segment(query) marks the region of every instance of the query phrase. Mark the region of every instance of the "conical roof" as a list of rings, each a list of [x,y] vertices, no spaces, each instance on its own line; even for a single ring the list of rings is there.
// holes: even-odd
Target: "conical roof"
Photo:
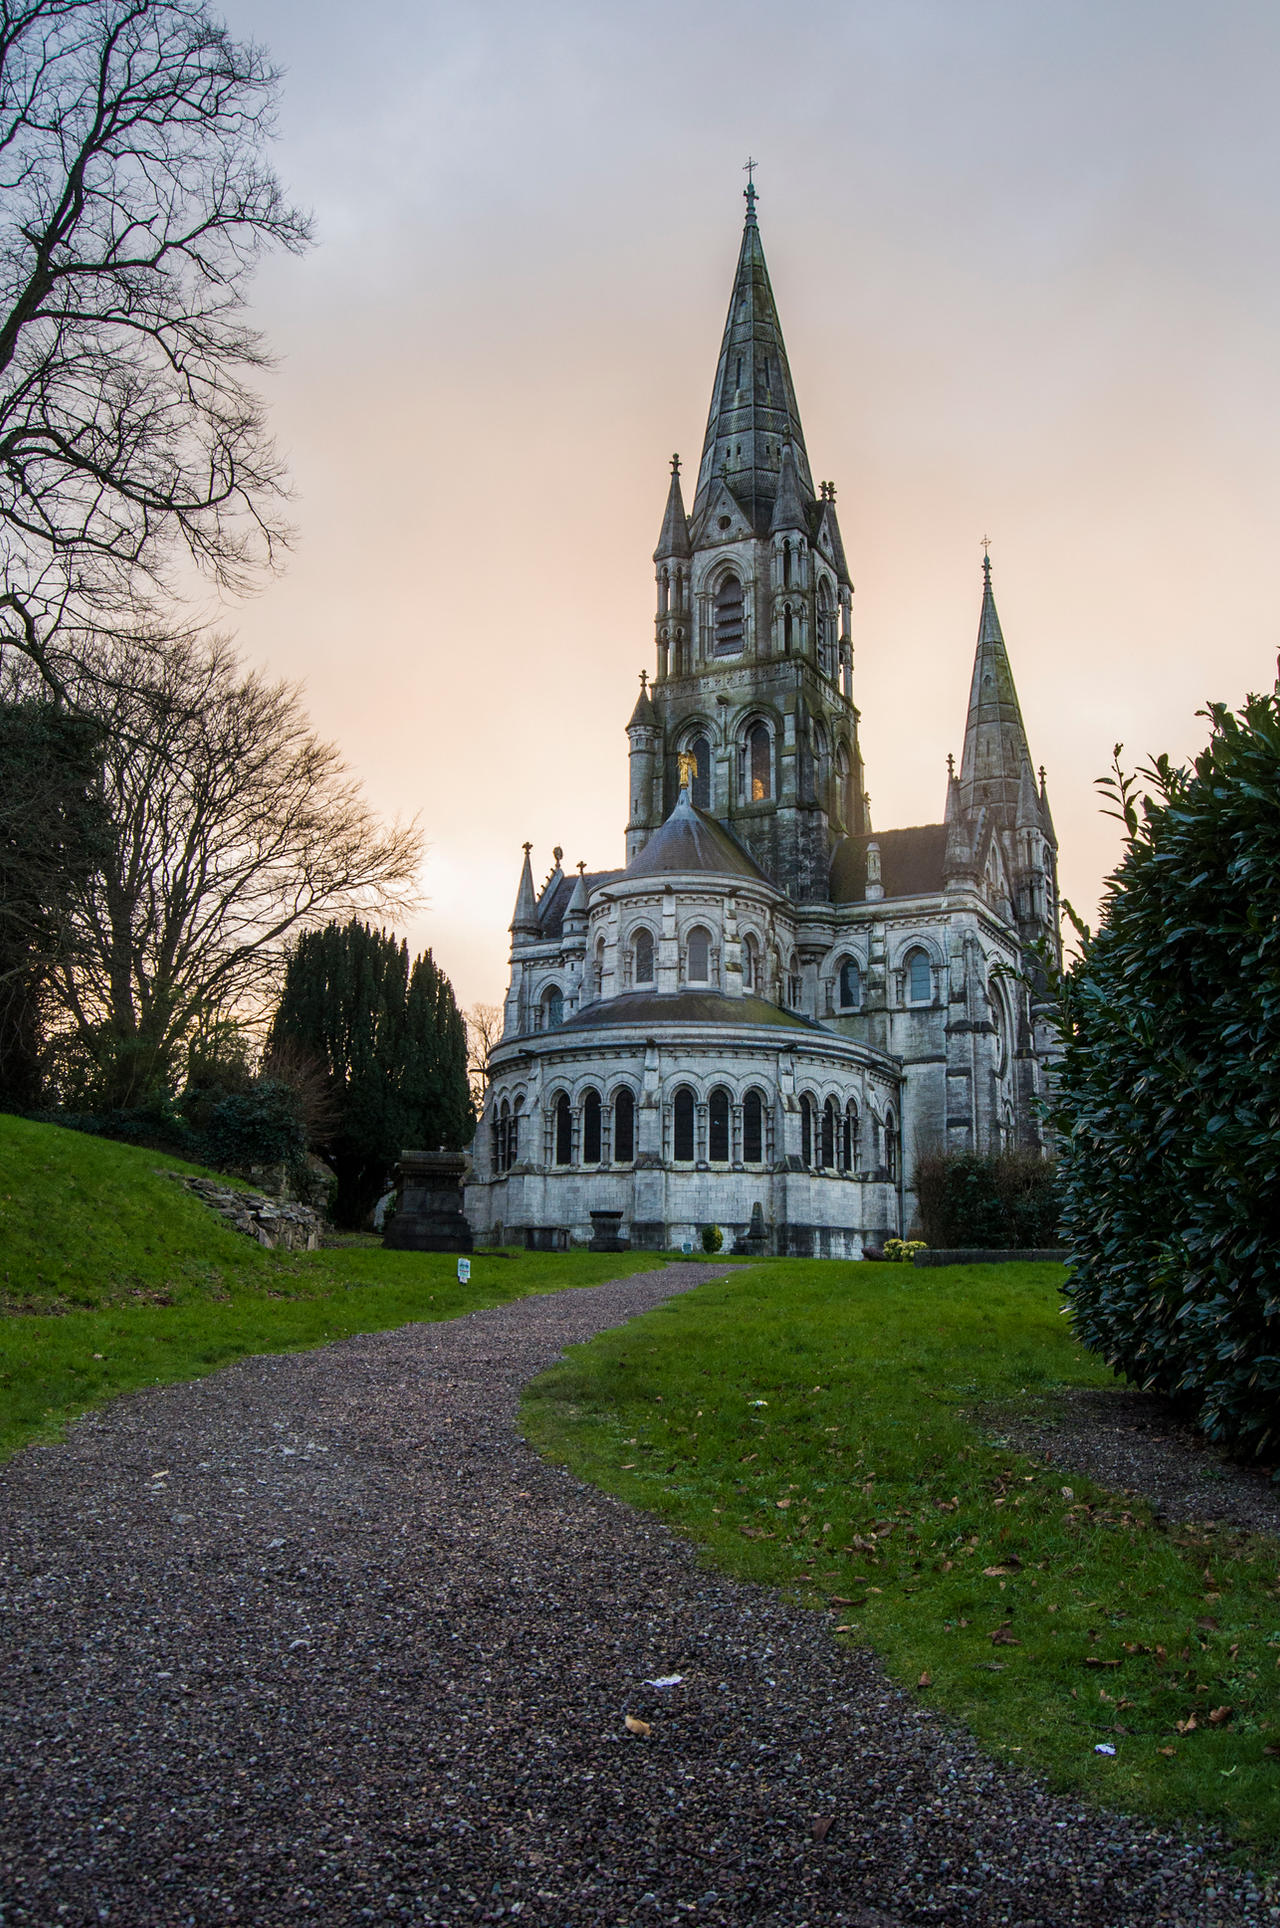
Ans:
[[[755,861],[722,824],[693,806],[687,785],[682,787],[674,809],[627,867],[624,876],[628,879],[643,876],[700,873],[750,877],[755,880],[769,881]]]
[[[799,489],[806,503],[814,502],[814,489],[780,323],[766,265],[751,190],[741,249],[715,378],[693,509],[695,526],[706,511],[714,484],[721,477],[760,535],[767,532],[777,492],[783,449],[792,446]]]
[[[1010,825],[1016,818],[1023,765],[1031,760],[1013,677],[993,596],[989,556],[984,559],[984,590],[960,774],[961,797],[968,814],[984,803],[1006,814]]]
[[[655,562],[691,557],[692,549],[680,483],[680,465],[678,455],[673,455],[671,463],[671,478],[659,541],[653,557]]]
[[[641,689],[627,727],[628,731],[637,727],[657,729],[657,716],[648,690],[647,673],[642,671],[640,675]]]

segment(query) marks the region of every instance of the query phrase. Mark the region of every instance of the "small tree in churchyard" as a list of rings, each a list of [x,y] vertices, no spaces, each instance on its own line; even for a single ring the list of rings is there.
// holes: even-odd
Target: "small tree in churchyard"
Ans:
[[[1245,1455],[1280,1458],[1280,963],[1280,699],[1280,694],[1250,697],[1238,714],[1213,705],[1211,742],[1188,771],[1162,758],[1142,774],[1153,790],[1145,797],[1119,767],[1104,784],[1125,826],[1125,854],[1108,884],[1101,929],[1080,929],[1081,953],[1061,983],[1062,1059],[1057,1102],[1065,1228],[1074,1261],[1068,1289],[1078,1335],[1132,1381],[1185,1402],[1207,1434]]]
[[[359,1227],[381,1194],[402,1148],[459,1149],[471,1136],[475,1122],[468,1085],[466,1028],[447,978],[436,966],[429,950],[410,964],[407,945],[354,919],[301,935],[289,957],[279,1006],[272,1024],[268,1049],[306,1053],[325,1068],[333,1118],[314,1145],[334,1168],[338,1182],[333,1216],[340,1225]]]

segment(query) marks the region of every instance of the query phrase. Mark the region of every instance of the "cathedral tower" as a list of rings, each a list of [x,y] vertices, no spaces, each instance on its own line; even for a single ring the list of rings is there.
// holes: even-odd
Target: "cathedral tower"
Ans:
[[[784,342],[760,238],[754,186],[748,186],[744,233],[715,377],[692,511],[686,514],[676,457],[657,549],[656,678],[631,719],[632,773],[627,857],[635,855],[677,802],[681,753],[695,759],[694,804],[729,825],[775,884],[797,903],[827,899],[834,842],[864,829],[863,777],[852,692],[851,583],[836,516],[834,485],[823,482],[816,494]]]

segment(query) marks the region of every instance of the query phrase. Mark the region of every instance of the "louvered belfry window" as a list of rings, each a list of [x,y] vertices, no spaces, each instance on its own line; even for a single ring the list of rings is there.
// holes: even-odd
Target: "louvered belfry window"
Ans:
[[[715,605],[715,654],[740,654],[743,645],[744,629],[744,599],[742,583],[736,575],[730,572],[723,577],[716,592]]]

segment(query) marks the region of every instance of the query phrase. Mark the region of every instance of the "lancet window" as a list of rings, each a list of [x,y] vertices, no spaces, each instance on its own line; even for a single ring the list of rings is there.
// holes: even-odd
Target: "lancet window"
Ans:
[[[742,653],[744,635],[744,595],[742,582],[731,570],[723,576],[716,590],[714,610],[714,647],[716,655],[734,655]]]

